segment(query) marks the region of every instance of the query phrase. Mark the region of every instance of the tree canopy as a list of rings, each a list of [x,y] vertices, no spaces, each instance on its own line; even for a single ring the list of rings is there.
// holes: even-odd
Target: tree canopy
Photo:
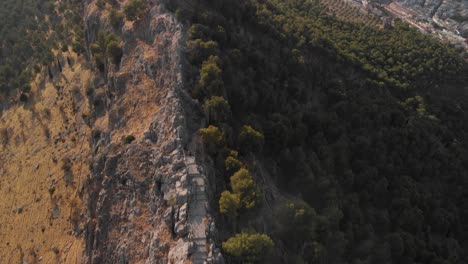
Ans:
[[[245,263],[257,263],[262,260],[268,252],[273,249],[274,243],[268,235],[264,234],[242,232],[229,239],[223,243],[223,248],[227,253],[236,257],[241,260]]]

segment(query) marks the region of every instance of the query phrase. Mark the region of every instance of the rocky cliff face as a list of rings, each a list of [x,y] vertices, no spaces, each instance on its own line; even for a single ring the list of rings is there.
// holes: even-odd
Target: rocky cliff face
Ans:
[[[96,1],[83,1],[83,22],[85,26],[86,46],[97,41],[99,32],[114,33],[121,41],[123,56],[119,64],[106,63],[103,72],[99,71],[90,52],[79,55],[70,50],[54,51],[56,62],[43,69],[32,83],[32,90],[26,103],[14,105],[2,112],[0,123],[1,140],[0,149],[0,193],[3,197],[0,206],[0,263],[223,263],[222,257],[213,245],[215,225],[210,214],[209,198],[210,194],[209,181],[212,176],[195,134],[204,121],[199,106],[186,91],[183,74],[184,28],[155,1],[149,1],[148,13],[143,18],[134,22],[127,21],[117,33],[109,23],[109,3],[102,9],[97,8]],[[118,9],[129,2],[121,1]]]
[[[93,154],[90,177],[85,185],[89,213],[85,229],[86,253],[87,263],[187,263],[222,262],[222,258],[210,242],[210,237],[214,231],[214,224],[209,214],[208,191],[208,178],[198,156],[193,153],[200,153],[193,138],[202,119],[195,114],[198,107],[185,90],[182,73],[183,27],[154,1],[146,18],[135,22],[125,22],[121,35],[124,42],[124,54],[119,67],[109,66],[105,74],[100,77],[91,100],[95,102],[93,130],[98,131],[92,141]],[[101,14],[90,1],[85,11],[88,41],[93,42],[97,37],[97,32],[111,28]],[[135,136],[135,141],[129,144],[123,144],[122,139],[130,135]]]

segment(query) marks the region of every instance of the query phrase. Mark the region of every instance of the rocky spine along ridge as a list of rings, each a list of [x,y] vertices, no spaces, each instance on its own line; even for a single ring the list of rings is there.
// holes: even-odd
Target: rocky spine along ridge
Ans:
[[[185,91],[182,75],[182,49],[183,29],[170,14],[166,12],[153,0],[146,18],[133,22],[126,22],[122,29],[123,57],[118,67],[108,66],[104,75],[95,82],[94,102],[103,109],[95,109],[94,131],[98,131],[91,141],[94,153],[91,164],[91,174],[85,186],[89,213],[85,230],[87,263],[223,263],[222,257],[213,244],[214,224],[209,213],[208,192],[208,178],[198,156],[189,153],[199,153],[193,139],[197,130],[197,123],[202,122],[202,118],[196,116],[196,104]],[[86,36],[89,43],[96,41],[98,32],[109,30],[110,26],[93,4],[89,3],[85,11]],[[131,134],[136,140],[129,144],[123,144],[122,139]]]

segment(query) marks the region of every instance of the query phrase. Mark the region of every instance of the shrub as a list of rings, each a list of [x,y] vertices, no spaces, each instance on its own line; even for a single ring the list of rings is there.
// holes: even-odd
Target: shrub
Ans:
[[[94,43],[90,45],[90,50],[92,55],[94,55],[98,53],[101,53],[101,49],[99,45]]]
[[[124,139],[124,144],[129,144],[133,142],[136,138],[132,135],[127,135]]]
[[[223,249],[230,255],[234,256],[244,263],[255,263],[261,261],[263,257],[267,255],[269,251],[273,248],[274,244],[270,237],[265,234],[253,233],[249,233],[243,232],[230,238],[222,244]]]
[[[106,51],[108,55],[112,60],[115,65],[119,64],[121,60],[123,52],[122,49],[117,41],[113,40],[107,44],[107,46]]]
[[[124,8],[123,10],[127,20],[132,21],[133,21],[140,19],[143,15],[144,17],[147,7],[147,6],[146,2],[139,0],[131,0]]]
[[[68,50],[68,45],[65,43],[63,43],[61,48],[62,52],[67,52]]]
[[[23,92],[25,93],[29,93],[31,90],[31,85],[28,83],[24,85],[22,89]]]
[[[100,71],[100,72],[104,72],[105,68],[105,62],[104,57],[101,52],[94,54],[94,58],[96,66]]]
[[[70,172],[72,167],[72,163],[70,159],[67,157],[66,157],[62,159],[62,167],[61,167],[64,172]]]
[[[26,93],[21,93],[20,97],[19,98],[20,101],[23,102],[27,102],[28,98],[28,95],[24,94]]]
[[[84,48],[83,44],[81,42],[77,41],[73,41],[72,44],[72,48],[73,52],[78,53],[76,54],[80,54],[83,53],[85,49]]]
[[[113,8],[113,10],[112,8],[109,14],[109,17],[110,23],[115,30],[119,30],[123,23],[123,17],[122,13],[121,13]]]
[[[101,49],[101,51],[105,51],[107,47],[108,44],[113,41],[119,41],[117,37],[113,34],[111,33],[107,34],[103,32],[99,32],[98,34],[97,43]]]

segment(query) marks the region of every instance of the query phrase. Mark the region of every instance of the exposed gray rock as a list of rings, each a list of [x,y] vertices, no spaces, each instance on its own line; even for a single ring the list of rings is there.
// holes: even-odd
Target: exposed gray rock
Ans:
[[[148,15],[140,21],[128,22],[122,27],[123,55],[121,66],[106,70],[105,79],[101,86],[101,99],[106,103],[102,114],[109,114],[108,129],[100,128],[105,137],[93,146],[96,154],[92,157],[91,176],[87,186],[90,194],[88,208],[90,213],[86,228],[86,258],[95,263],[107,262],[112,263],[184,263],[189,259],[196,264],[206,262],[208,257],[206,233],[210,228],[208,209],[207,182],[206,177],[200,174],[202,165],[196,163],[195,157],[187,157],[187,147],[192,140],[191,136],[198,128],[199,120],[191,122],[196,117],[189,117],[197,106],[184,89],[182,74],[181,45],[183,33],[180,26],[172,15],[162,12],[157,1],[153,1]],[[119,103],[123,98],[128,99],[128,91],[136,92],[148,78],[158,94],[150,100],[157,100],[158,110],[150,113],[151,121],[138,131],[138,135],[143,132],[143,138],[128,145],[110,144],[114,142],[113,134],[115,129],[125,129],[129,118],[125,113],[126,109],[119,108]],[[93,4],[88,0],[85,4],[85,21],[88,26],[88,38],[91,42],[95,41],[98,30],[107,29],[107,22],[103,22]],[[217,257],[212,251],[210,258],[214,261]],[[174,235],[177,235],[177,243],[173,242]],[[196,238],[196,244],[188,241]]]
[[[163,218],[167,226],[171,226],[173,225],[174,217],[173,207],[171,206],[169,207],[168,207],[164,213]]]
[[[175,225],[174,230],[176,234],[180,237],[183,237],[187,235],[188,233],[188,228],[187,224],[185,220],[179,220]]]
[[[180,238],[177,242],[175,246],[170,249],[168,255],[168,259],[170,263],[183,263],[187,260],[189,255],[193,252],[193,243],[184,241],[184,239]]]
[[[147,129],[144,133],[143,139],[147,139],[151,141],[152,143],[156,143],[157,141],[157,137],[156,133],[149,129]]]
[[[185,167],[185,165],[183,161],[177,161],[173,166],[173,171],[175,172],[179,170],[184,167]]]
[[[186,220],[187,216],[187,203],[183,204],[179,209],[179,212],[178,217],[179,221],[181,221]]]
[[[186,189],[181,189],[181,190],[177,192],[177,196],[176,200],[177,204],[184,204],[188,202],[188,190]]]

